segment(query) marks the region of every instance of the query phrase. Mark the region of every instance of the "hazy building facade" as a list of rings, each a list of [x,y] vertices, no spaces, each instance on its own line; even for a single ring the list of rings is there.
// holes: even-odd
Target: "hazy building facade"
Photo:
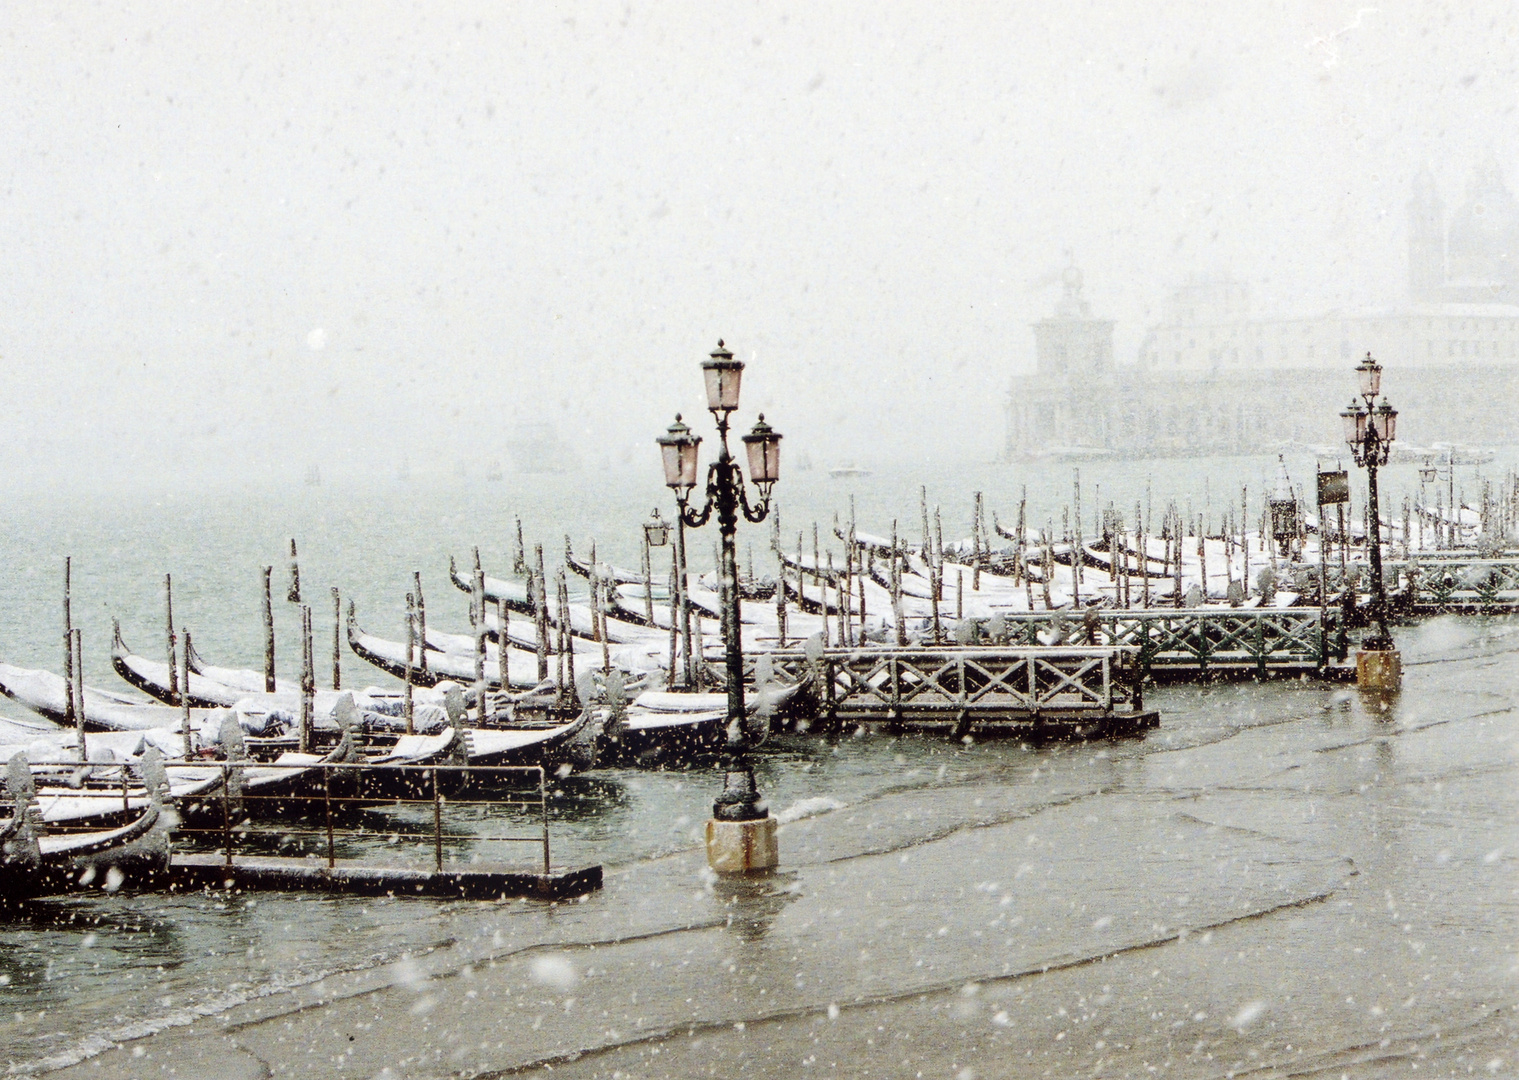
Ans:
[[[1519,396],[1519,203],[1506,188],[1496,164],[1490,160],[1474,171],[1463,203],[1447,220],[1432,178],[1421,173],[1409,204],[1409,300],[1397,309],[1288,318],[1253,317],[1247,285],[1227,278],[1198,279],[1177,289],[1166,304],[1162,323],[1148,330],[1133,366],[1112,363],[1112,322],[1093,317],[1081,297],[1081,275],[1068,269],[1063,296],[1053,316],[1034,324],[1035,374],[1014,379],[1007,406],[1006,453],[1009,459],[1055,453],[1188,453],[1256,452],[1293,444],[1333,444],[1339,440],[1338,412],[1353,394],[1353,365],[1369,350],[1387,369],[1384,386],[1402,413],[1400,436],[1410,442],[1512,443]]]

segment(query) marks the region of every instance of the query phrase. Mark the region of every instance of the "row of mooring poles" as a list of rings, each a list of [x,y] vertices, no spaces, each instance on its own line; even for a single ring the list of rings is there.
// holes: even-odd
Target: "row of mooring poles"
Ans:
[[[183,752],[187,760],[195,754],[191,711],[195,697],[192,688],[192,639],[188,627],[175,628],[172,573],[164,574],[166,673],[168,703],[181,709]],[[72,623],[72,557],[65,557],[63,586],[64,724],[75,728],[80,761],[87,760],[86,715],[83,680],[82,631]],[[302,714],[301,743],[303,752],[308,751],[312,740],[316,669],[311,606],[301,604],[302,669],[300,685]],[[274,623],[271,589],[272,566],[262,567],[264,630],[264,689],[271,693],[276,691]],[[341,688],[341,593],[335,586],[331,589],[334,617],[332,664],[332,689]],[[290,540],[290,585],[286,599],[299,604],[301,596],[296,541]]]

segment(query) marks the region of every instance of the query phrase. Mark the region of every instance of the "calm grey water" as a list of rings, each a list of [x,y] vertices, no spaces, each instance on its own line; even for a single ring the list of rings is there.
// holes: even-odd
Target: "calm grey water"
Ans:
[[[909,806],[879,837],[883,850],[904,849],[953,827],[970,811],[969,792],[1015,791],[1019,814],[1058,804],[1077,789],[1094,801],[1065,842],[1103,847],[1101,821],[1139,798],[1164,800],[1271,788],[1284,822],[1322,813],[1336,821],[1351,859],[1366,861],[1375,845],[1385,874],[1410,866],[1408,905],[1435,906],[1438,892],[1460,891],[1484,952],[1472,960],[1477,979],[1497,991],[1512,977],[1516,802],[1515,686],[1519,683],[1519,621],[1443,618],[1399,632],[1410,672],[1404,694],[1385,712],[1343,688],[1302,683],[1166,689],[1148,698],[1162,713],[1162,728],[1140,741],[1033,749],[1008,740],[961,746],[933,736],[781,739],[762,758],[759,777],[773,808]],[[156,654],[162,634],[162,574],[174,572],[176,620],[192,628],[201,655],[215,662],[256,667],[260,646],[258,566],[273,563],[282,582],[285,541],[299,538],[303,585],[317,600],[320,641],[334,584],[357,601],[361,623],[382,633],[399,624],[411,571],[423,571],[431,623],[462,630],[467,600],[446,582],[447,559],[480,545],[488,570],[504,574],[516,517],[553,560],[567,531],[581,548],[594,535],[603,557],[637,566],[636,526],[666,494],[648,475],[582,475],[485,483],[381,482],[369,487],[89,497],[33,494],[0,524],[9,571],[0,578],[0,659],[56,669],[62,554],[75,555],[75,618],[84,628],[88,680],[120,689],[107,664],[110,618],[120,617],[129,643]],[[74,1060],[108,1044],[342,971],[384,964],[477,933],[487,905],[266,895],[240,898],[125,896],[48,900],[0,931],[0,1058],[16,1069]],[[714,792],[710,770],[603,770],[564,779],[555,791],[554,861],[629,867],[696,844]],[[848,514],[851,490],[861,528],[885,533],[894,513],[914,532],[920,482],[944,509],[946,537],[968,529],[971,491],[982,490],[1005,522],[1014,518],[1021,484],[1040,515],[1056,518],[1070,497],[1071,469],[987,466],[835,482],[819,471],[791,475],[782,487],[786,532]],[[1178,499],[1215,510],[1249,485],[1253,507],[1274,460],[1082,464],[1084,499]],[[294,609],[279,601],[281,668],[295,657]],[[1275,857],[1316,867],[1333,857],[1284,840]],[[1388,950],[1383,976],[1414,975],[1419,954]],[[386,681],[346,653],[343,676],[348,686]],[[1152,880],[1125,881],[1135,896],[1167,886],[1159,861]],[[765,526],[742,535],[741,549],[765,547]],[[1241,820],[1228,826],[1271,835],[1271,821]],[[1395,469],[1391,484],[1414,483]]]

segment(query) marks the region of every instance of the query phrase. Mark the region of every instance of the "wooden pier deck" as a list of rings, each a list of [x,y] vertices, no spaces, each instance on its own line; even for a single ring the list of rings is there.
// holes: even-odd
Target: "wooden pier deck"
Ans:
[[[445,864],[442,868],[390,867],[350,860],[301,859],[239,854],[229,863],[222,853],[174,853],[171,860],[166,887],[171,891],[218,889],[292,891],[314,891],[368,895],[474,899],[531,898],[555,900],[579,896],[601,888],[603,874],[601,865],[549,870],[479,864],[456,866]]]

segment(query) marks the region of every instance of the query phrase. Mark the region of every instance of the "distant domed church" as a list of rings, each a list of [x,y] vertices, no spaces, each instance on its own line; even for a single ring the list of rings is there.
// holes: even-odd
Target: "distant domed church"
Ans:
[[[1519,303],[1519,202],[1507,188],[1496,159],[1490,157],[1475,170],[1467,186],[1465,202],[1451,215],[1448,224],[1443,219],[1443,209],[1432,177],[1426,169],[1416,179],[1409,207],[1409,250],[1411,299],[1427,303]]]
[[[1496,159],[1489,157],[1473,171],[1460,206],[1447,217],[1432,175],[1425,169],[1415,178],[1408,207],[1408,298],[1388,308],[1261,316],[1251,312],[1248,285],[1226,276],[1197,279],[1179,286],[1165,302],[1163,321],[1149,329],[1133,363],[1113,363],[1113,322],[1093,315],[1082,293],[1083,277],[1073,265],[1062,275],[1063,293],[1052,315],[1033,324],[1034,370],[1013,379],[1007,400],[1005,456],[1009,459],[1090,455],[1235,453],[1311,445],[1333,449],[1338,443],[1339,407],[1354,391],[1353,365],[1369,350],[1387,368],[1384,386],[1402,412],[1403,450],[1411,452],[1419,441],[1514,443],[1513,402],[1519,401],[1519,202],[1508,189]]]

